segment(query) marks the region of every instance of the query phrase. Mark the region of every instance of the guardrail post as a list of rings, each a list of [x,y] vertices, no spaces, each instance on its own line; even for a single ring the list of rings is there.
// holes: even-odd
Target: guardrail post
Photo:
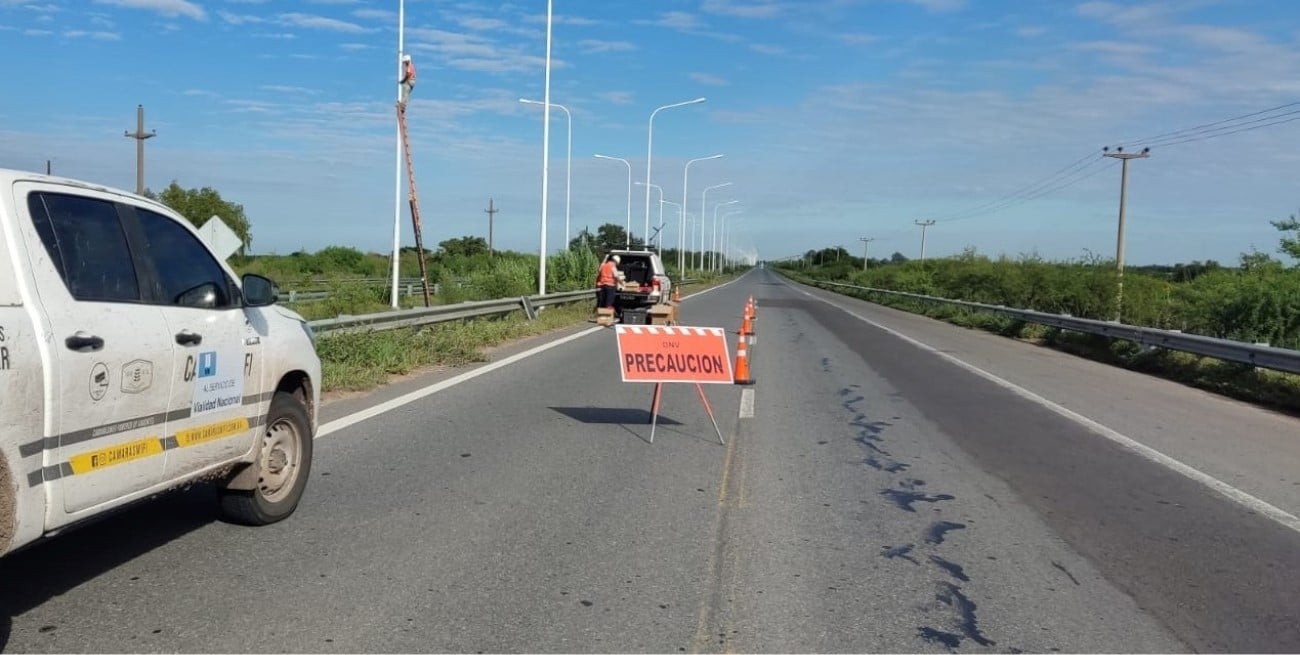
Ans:
[[[523,296],[520,300],[528,320],[535,320],[537,317],[537,313],[528,296]]]
[[[291,303],[295,302],[297,293],[296,290],[290,290],[289,293],[289,302]]]

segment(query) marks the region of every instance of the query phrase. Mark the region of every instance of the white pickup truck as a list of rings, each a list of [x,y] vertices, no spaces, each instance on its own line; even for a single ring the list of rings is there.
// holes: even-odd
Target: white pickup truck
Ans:
[[[295,511],[308,479],[319,404],[321,367],[310,329],[300,316],[278,305],[272,280],[254,275],[236,276],[179,214],[147,198],[85,182],[0,169],[0,556],[112,509],[187,483],[208,479],[218,485],[222,516],[234,522],[259,526],[281,520]]]

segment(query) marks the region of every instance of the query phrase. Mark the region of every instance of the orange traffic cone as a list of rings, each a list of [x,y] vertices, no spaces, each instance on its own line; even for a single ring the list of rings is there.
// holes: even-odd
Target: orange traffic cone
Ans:
[[[741,328],[737,334],[743,337],[754,335],[753,329],[749,315],[747,313],[743,316]]]
[[[748,301],[748,312],[751,319],[756,320],[756,304],[751,294]]]
[[[681,299],[680,294],[680,287],[674,286],[673,295],[673,301],[679,303],[680,303]]]
[[[734,381],[736,385],[750,385],[754,384],[754,380],[751,376],[749,367],[746,340],[743,336],[737,343],[737,352],[735,364],[735,377]]]

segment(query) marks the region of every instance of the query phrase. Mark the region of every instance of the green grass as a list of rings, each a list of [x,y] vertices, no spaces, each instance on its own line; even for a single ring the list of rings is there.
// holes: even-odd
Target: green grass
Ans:
[[[459,366],[487,360],[483,350],[512,340],[536,335],[584,322],[591,313],[591,303],[582,302],[545,309],[535,321],[528,321],[521,311],[500,317],[490,317],[436,324],[424,327],[348,334],[322,335],[317,339],[317,351],[322,360],[324,391],[349,390],[364,390],[383,385],[394,375],[404,375],[429,366]]]
[[[441,323],[423,327],[336,335],[322,334],[317,338],[317,351],[322,360],[323,374],[323,391],[361,391],[384,385],[395,375],[406,375],[431,366],[461,366],[487,360],[485,349],[518,339],[543,334],[586,322],[591,318],[595,295],[591,300],[550,307],[541,312],[536,320],[530,322],[521,311],[502,316]],[[726,282],[729,277],[721,276],[686,288],[686,293],[692,293]],[[375,311],[385,311],[386,304]]]
[[[924,315],[968,328],[979,329],[1053,348],[1119,367],[1175,381],[1232,398],[1291,413],[1300,413],[1300,376],[1186,353],[1161,349],[1147,349],[1131,342],[1025,322],[987,312],[923,301],[833,287],[822,287],[842,294],[865,299],[874,303]],[[815,285],[817,281],[785,270],[786,275],[798,281]]]

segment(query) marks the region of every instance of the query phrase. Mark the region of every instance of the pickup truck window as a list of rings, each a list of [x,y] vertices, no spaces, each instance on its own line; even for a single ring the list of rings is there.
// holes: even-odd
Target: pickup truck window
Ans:
[[[116,208],[113,203],[86,197],[53,193],[33,193],[28,196],[28,208],[38,234],[70,294],[79,301],[140,302],[140,291],[136,272]]]
[[[237,305],[234,285],[216,260],[195,236],[171,218],[148,210],[137,208],[136,212],[146,241],[145,257],[153,261],[164,299],[171,305],[209,309],[226,309]]]

